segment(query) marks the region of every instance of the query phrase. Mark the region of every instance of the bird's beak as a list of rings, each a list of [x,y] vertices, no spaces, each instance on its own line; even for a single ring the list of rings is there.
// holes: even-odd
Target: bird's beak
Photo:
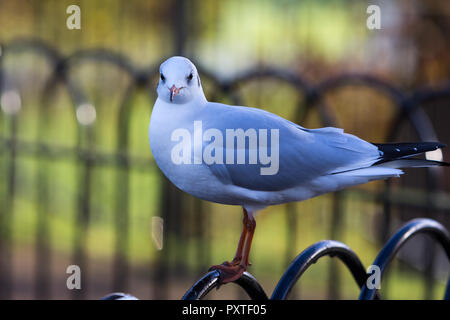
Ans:
[[[181,89],[182,88],[176,88],[175,85],[171,85],[173,86],[169,89],[170,91],[170,101],[172,102],[174,97],[179,94],[179,93]]]

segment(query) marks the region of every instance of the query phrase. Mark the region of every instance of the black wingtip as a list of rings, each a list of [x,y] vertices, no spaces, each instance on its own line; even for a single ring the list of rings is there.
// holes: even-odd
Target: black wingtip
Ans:
[[[430,151],[432,151],[446,147],[446,144],[438,142],[418,142],[414,143],[394,143],[378,144],[374,144],[379,149],[382,154],[382,160],[390,160],[402,158],[411,156]]]

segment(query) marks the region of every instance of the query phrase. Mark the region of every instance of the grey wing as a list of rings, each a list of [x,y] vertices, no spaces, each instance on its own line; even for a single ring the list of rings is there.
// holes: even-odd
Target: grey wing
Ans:
[[[378,160],[380,155],[377,147],[352,135],[344,133],[342,129],[332,128],[306,129],[275,115],[259,109],[227,106],[223,107],[215,106],[217,108],[211,108],[212,116],[206,117],[212,121],[207,121],[204,129],[215,128],[222,132],[223,137],[226,137],[226,130],[239,128],[245,131],[254,128],[258,133],[260,129],[273,130],[278,129],[278,156],[275,151],[271,154],[274,148],[268,148],[272,158],[270,163],[264,165],[259,161],[255,164],[249,164],[249,158],[250,152],[248,143],[245,144],[245,150],[246,162],[241,164],[234,163],[226,163],[226,154],[229,150],[225,143],[222,149],[223,159],[222,163],[213,163],[208,165],[213,174],[225,184],[231,184],[252,190],[265,191],[278,191],[300,185],[321,176],[370,166]],[[272,168],[272,173],[277,169],[275,174],[262,174],[263,168]],[[209,144],[204,142],[203,151]],[[270,142],[271,136],[267,135]]]

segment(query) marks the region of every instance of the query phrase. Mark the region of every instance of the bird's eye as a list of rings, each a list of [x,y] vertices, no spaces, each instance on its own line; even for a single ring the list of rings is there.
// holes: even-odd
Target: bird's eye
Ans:
[[[187,78],[190,82],[193,78],[193,73],[190,73],[188,77]]]
[[[162,73],[160,77],[163,82],[165,81],[165,78],[163,74]]]

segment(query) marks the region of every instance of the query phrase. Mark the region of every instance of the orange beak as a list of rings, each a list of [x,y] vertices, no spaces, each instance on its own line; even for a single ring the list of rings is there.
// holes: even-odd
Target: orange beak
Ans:
[[[170,101],[172,102],[174,97],[179,94],[179,93],[181,89],[182,88],[176,88],[175,85],[171,85],[173,86],[170,89]]]

